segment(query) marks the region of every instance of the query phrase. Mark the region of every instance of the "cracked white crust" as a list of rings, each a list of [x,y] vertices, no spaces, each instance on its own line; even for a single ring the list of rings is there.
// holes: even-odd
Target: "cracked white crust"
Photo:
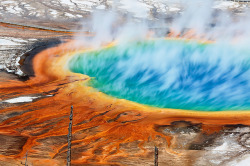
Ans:
[[[7,72],[14,73],[18,75],[22,76],[25,74],[20,70],[19,65],[20,56],[27,51],[27,46],[25,46],[29,43],[32,43],[36,40],[34,39],[25,39],[10,37],[0,37],[0,70],[6,70]]]

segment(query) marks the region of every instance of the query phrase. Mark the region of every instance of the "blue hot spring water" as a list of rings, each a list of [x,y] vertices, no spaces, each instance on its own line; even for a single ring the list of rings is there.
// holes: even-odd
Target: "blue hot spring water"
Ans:
[[[250,49],[237,47],[229,44],[221,44],[217,43],[209,44],[203,44],[195,41],[173,40],[159,39],[157,40],[150,40],[127,43],[128,44],[119,44],[108,48],[104,48],[91,51],[82,52],[75,54],[68,64],[70,70],[76,73],[81,73],[90,76],[91,80],[87,84],[108,95],[118,98],[126,99],[132,101],[143,104],[156,107],[203,111],[247,110],[250,110]]]

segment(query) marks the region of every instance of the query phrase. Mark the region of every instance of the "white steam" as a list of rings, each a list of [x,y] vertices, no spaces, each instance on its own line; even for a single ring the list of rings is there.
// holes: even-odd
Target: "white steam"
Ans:
[[[240,43],[240,45],[248,42],[250,36],[249,11],[247,7],[241,4],[234,2],[227,2],[218,0],[212,1],[214,0],[180,0],[176,1],[170,0],[165,1],[161,0],[150,0],[146,1],[138,0],[116,0],[111,3],[112,5],[110,9],[97,10],[93,12],[89,20],[84,22],[84,29],[88,28],[90,32],[94,34],[93,38],[86,37],[81,37],[80,40],[89,45],[92,45],[96,47],[112,41],[118,41],[144,39],[148,37],[163,37],[167,35],[166,32],[170,31],[175,32],[176,35],[183,34],[189,30],[193,31],[196,38],[219,41],[235,42]],[[77,35],[77,40],[81,35]]]

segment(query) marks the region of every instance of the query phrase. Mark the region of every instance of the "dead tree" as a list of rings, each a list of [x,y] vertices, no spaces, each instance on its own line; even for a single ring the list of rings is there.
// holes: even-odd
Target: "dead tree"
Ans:
[[[158,149],[155,145],[155,162],[154,160],[155,166],[158,166]]]
[[[67,166],[70,166],[71,164],[71,146],[72,132],[72,127],[73,113],[73,106],[71,106],[71,110],[69,118],[70,122],[69,121],[68,136],[68,144],[67,159]]]
[[[26,155],[25,166],[29,166],[27,164],[27,156],[28,152],[26,152]]]

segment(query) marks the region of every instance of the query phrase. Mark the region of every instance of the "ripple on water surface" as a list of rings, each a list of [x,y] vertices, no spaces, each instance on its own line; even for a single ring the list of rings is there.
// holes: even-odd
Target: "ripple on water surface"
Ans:
[[[118,45],[93,51],[88,51],[75,54],[69,62],[69,67],[71,71],[84,74],[92,77],[89,85],[108,95],[156,107],[192,110],[207,111],[238,110],[250,110],[250,50],[226,44],[203,44],[195,41],[173,40],[163,40],[151,40]]]

